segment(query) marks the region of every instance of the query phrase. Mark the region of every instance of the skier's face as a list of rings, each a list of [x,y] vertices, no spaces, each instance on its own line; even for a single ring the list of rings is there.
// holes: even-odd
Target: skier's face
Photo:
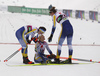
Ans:
[[[43,31],[42,33],[39,29],[38,34],[43,34]]]
[[[54,14],[53,12],[49,12],[52,17]]]
[[[42,34],[39,39],[41,42],[44,42],[45,38]]]

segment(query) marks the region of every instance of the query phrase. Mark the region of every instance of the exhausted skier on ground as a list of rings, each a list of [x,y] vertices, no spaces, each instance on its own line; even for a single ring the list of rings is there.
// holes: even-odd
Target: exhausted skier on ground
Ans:
[[[28,26],[24,26],[20,28],[16,31],[16,36],[18,40],[22,47],[22,52],[21,50],[23,58],[23,63],[28,64],[34,64],[34,62],[30,61],[28,58],[27,50],[28,48],[27,43],[29,43],[29,45],[31,41],[29,39],[30,34],[32,39],[33,37],[34,39],[33,40],[35,43],[36,41],[36,39],[37,39],[39,34],[43,34],[46,30],[46,28],[44,27],[40,27],[38,28],[31,25],[26,25]],[[36,37],[34,38],[34,36],[37,32],[37,35],[38,33],[37,38]]]
[[[39,38],[39,40],[35,45],[35,53],[36,51],[35,55],[34,60],[36,63],[45,63],[45,64],[49,62],[47,61],[53,58],[55,58],[55,56],[52,52],[48,46],[47,42],[43,41],[45,40],[45,38],[42,34]],[[46,48],[50,55],[51,56],[46,57],[48,56],[44,54],[45,48]],[[49,58],[48,59],[48,57],[49,57]]]

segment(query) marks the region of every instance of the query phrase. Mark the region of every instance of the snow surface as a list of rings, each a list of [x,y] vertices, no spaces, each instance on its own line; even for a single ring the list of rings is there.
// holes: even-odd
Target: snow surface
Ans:
[[[17,54],[10,60],[6,63],[3,62],[4,58],[5,59],[14,52],[21,47],[18,43],[17,38],[16,40],[15,34],[16,30],[22,26],[30,24],[31,25],[33,25],[37,27],[41,26],[41,25],[46,27],[47,28],[47,32],[44,34],[46,38],[46,42],[51,32],[52,24],[52,20],[50,16],[41,15],[23,14],[14,13],[4,12],[0,11],[0,50],[1,48],[0,54],[0,58],[1,62],[0,63],[0,76],[100,76],[100,63],[90,64],[73,65],[69,65],[45,66],[36,66],[18,67],[10,67],[5,64],[10,64],[14,65],[23,64],[22,61],[22,56],[20,52]],[[78,19],[75,19],[69,18],[70,21],[73,26],[74,30],[73,43],[73,50],[74,48],[73,54],[73,58],[91,59],[95,61],[100,61],[100,35],[99,37],[100,29],[100,24],[96,22],[87,21]],[[88,10],[92,9],[98,5],[99,4],[100,4],[99,0],[72,0],[41,0],[19,0],[0,0],[0,5],[24,5],[28,7],[33,7],[37,8],[41,7],[42,8],[46,8],[51,4],[55,5],[56,7],[60,9],[64,8],[75,9],[88,9]],[[56,32],[54,33],[53,41],[49,44],[57,44],[59,35],[61,28],[59,24],[57,24]],[[28,50],[29,59],[33,61],[34,61],[34,45],[29,45]],[[68,48],[67,46],[63,46],[61,56],[68,57]],[[52,46],[50,45],[50,47],[54,54],[56,54],[57,46]],[[89,4],[90,6],[88,6],[88,2],[92,2]],[[8,44],[10,43],[16,43],[14,44]],[[66,41],[63,43],[66,44]],[[79,62],[77,61],[72,61],[75,62]],[[38,2],[38,3],[35,2],[39,1]],[[70,4],[71,2],[72,4],[72,5]],[[47,53],[47,52],[48,51],[44,52]],[[65,5],[62,4],[64,3]],[[7,44],[4,43],[9,43]],[[78,3],[78,7],[77,5]],[[85,3],[85,7],[84,5]],[[80,4],[80,8],[79,6]],[[89,7],[91,6],[91,8]],[[14,4],[15,3],[17,4]]]
[[[5,63],[2,61],[14,52],[21,47],[19,44],[0,44],[0,50],[1,48],[0,55],[0,60],[1,58],[0,66],[0,74],[3,76],[23,76],[43,76],[79,76],[100,76],[100,64],[98,63],[93,64],[75,65],[70,65],[52,66],[38,66],[20,67],[10,67],[5,64],[10,64],[14,65],[23,64],[22,62],[22,58],[21,53],[19,53],[16,55],[10,60],[6,63]],[[93,46],[73,46],[74,51],[73,54],[73,58],[94,59],[92,60],[96,61],[100,61],[100,37],[99,35],[100,31],[100,24],[99,24],[96,22],[87,21],[83,20],[69,18],[73,26],[74,30],[73,44],[77,44],[81,45],[82,44],[86,45],[90,44],[95,45]],[[46,38],[46,42],[50,34],[52,26],[52,21],[50,16],[46,16],[42,15],[42,16],[37,15],[21,14],[13,13],[1,12],[0,15],[0,43],[18,43],[18,42],[15,36],[15,31],[22,26],[29,24],[33,25],[38,27],[41,26],[41,25],[46,27],[47,28],[47,32],[44,34]],[[53,40],[51,43],[56,45],[58,38],[61,28],[59,24],[57,24],[56,32],[55,32]],[[34,45],[29,45],[28,51],[29,59],[33,61],[34,61]],[[68,57],[68,50],[67,46],[63,46],[62,48],[62,52],[61,56]],[[57,46],[50,46],[50,47],[54,54],[56,54],[56,52]],[[66,44],[66,41],[63,43]],[[78,61],[74,61],[72,62],[76,62]],[[99,45],[99,46],[95,46],[96,45]],[[80,39],[81,37],[81,41]]]
[[[6,64],[10,64],[15,65],[13,64],[17,65],[21,65],[22,63],[22,57],[20,52],[16,55],[10,60],[6,63],[4,63],[3,60],[13,53],[14,52],[21,46],[19,45],[0,45],[1,50],[2,49],[0,53],[0,57],[2,61],[2,62],[0,62],[0,75],[3,76],[23,76],[21,75],[26,76],[100,76],[100,63],[90,64],[73,65],[62,65],[58,66],[60,65],[54,66],[34,66],[18,67],[12,67],[6,66]],[[100,47],[96,46],[80,46],[82,47],[78,46],[74,46],[73,49],[74,47],[74,52],[73,57],[78,58],[90,59],[97,60],[97,61],[100,60]],[[29,59],[33,61],[34,59],[34,46],[32,45],[30,46],[29,47],[29,51],[28,56],[29,54]],[[60,56],[68,56],[67,53],[68,55],[67,47],[63,46],[62,51],[62,55]],[[53,51],[53,53],[56,53],[56,50],[54,50],[58,47],[54,46],[50,46],[50,47]],[[72,62],[76,62],[78,61],[74,61]]]
[[[32,25],[37,27],[41,26],[45,26],[47,28],[47,32],[45,33],[46,41],[49,36],[51,32],[52,26],[52,20],[50,16],[40,15],[25,14],[9,13],[4,12],[2,13],[1,11],[0,16],[0,25],[1,23],[0,30],[1,34],[0,38],[0,42],[4,42],[8,43],[6,42],[10,43],[8,42],[12,43],[10,42],[14,43],[18,43],[17,38],[16,40],[15,34],[16,30],[22,26],[28,25]],[[88,22],[84,20],[76,19],[78,20],[70,18],[69,19],[70,21],[73,26],[74,32],[73,40],[73,44],[100,44],[100,35],[99,37],[100,29],[99,31],[100,27],[100,24],[97,22],[88,21]],[[54,35],[54,40],[50,43],[52,43],[56,44],[58,41],[59,34],[61,30],[61,28],[59,24],[57,22],[57,26],[56,31]],[[67,42],[65,41],[64,43],[66,44]],[[6,38],[5,36],[6,34]]]

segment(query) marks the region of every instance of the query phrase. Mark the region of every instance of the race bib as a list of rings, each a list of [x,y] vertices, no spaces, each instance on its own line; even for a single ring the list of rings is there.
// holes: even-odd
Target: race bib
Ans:
[[[62,19],[63,15],[61,15],[57,17],[56,21],[57,21],[59,24]]]
[[[27,26],[27,28],[28,32],[32,31],[32,26]]]

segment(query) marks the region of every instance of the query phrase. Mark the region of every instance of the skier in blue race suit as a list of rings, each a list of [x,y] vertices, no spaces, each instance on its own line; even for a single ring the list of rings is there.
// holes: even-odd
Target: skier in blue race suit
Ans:
[[[66,15],[60,12],[57,12],[55,8],[56,7],[52,7],[50,10],[50,12],[49,12],[52,17],[53,23],[51,34],[49,38],[48,39],[49,42],[53,41],[52,40],[52,38],[56,28],[56,22],[57,22],[61,25],[62,29],[59,37],[58,42],[57,54],[56,58],[55,63],[60,63],[60,59],[58,58],[60,58],[61,50],[62,45],[66,37],[67,37],[67,43],[69,50],[69,59],[65,61],[68,63],[72,63],[72,59],[71,61],[73,51],[72,44],[73,32],[73,28],[70,22],[67,18]]]
[[[40,27],[38,28],[31,25],[26,25],[28,26],[24,26],[20,28],[16,31],[16,36],[18,40],[22,47],[22,50],[21,50],[23,58],[23,63],[28,64],[34,64],[34,62],[30,61],[28,58],[27,50],[28,48],[27,43],[31,44],[29,43],[32,41],[29,40],[29,36],[31,36],[31,38],[35,38],[33,40],[35,43],[39,35],[43,34],[46,30],[46,28],[44,27]],[[34,37],[36,33],[38,34],[37,37]]]

